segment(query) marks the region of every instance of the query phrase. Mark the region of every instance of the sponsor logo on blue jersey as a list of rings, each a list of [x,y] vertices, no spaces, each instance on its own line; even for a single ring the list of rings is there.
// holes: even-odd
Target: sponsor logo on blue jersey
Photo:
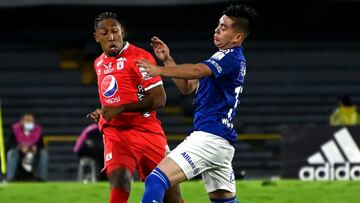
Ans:
[[[108,75],[102,80],[101,85],[101,89],[103,96],[108,98],[114,96],[118,89],[118,85],[116,79],[113,75]]]
[[[218,73],[220,74],[222,71],[222,67],[215,61],[210,59],[206,61],[212,64],[216,67]]]
[[[225,53],[224,53],[220,51],[217,52],[211,56],[211,58],[219,61],[220,60],[225,56]]]

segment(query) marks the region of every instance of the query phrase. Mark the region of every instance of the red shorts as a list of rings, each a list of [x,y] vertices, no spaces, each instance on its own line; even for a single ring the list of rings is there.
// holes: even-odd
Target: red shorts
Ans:
[[[104,154],[104,161],[105,161],[103,170],[106,170],[108,176],[113,170],[121,168],[127,168],[133,175],[136,168],[138,169],[138,173],[141,180],[144,181],[147,176],[166,155],[168,148],[167,142],[165,136],[161,131],[161,133],[143,132],[131,129],[123,130],[108,126],[103,128]]]

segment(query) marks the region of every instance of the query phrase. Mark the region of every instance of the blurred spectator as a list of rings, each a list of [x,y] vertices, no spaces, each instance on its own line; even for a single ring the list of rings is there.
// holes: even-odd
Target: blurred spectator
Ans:
[[[33,114],[29,113],[25,113],[22,117],[20,121],[12,125],[12,132],[13,134],[8,137],[7,146],[9,150],[7,152],[7,172],[6,177],[8,181],[14,180],[17,174],[19,174],[18,166],[21,162],[21,168],[26,172],[30,173],[35,180],[45,181],[47,177],[48,154],[46,149],[44,148],[42,136],[42,130],[41,126],[35,123],[35,119]]]
[[[85,128],[81,133],[73,149],[74,153],[76,153],[80,159],[80,160],[84,158],[90,158],[90,159],[95,161],[96,165],[96,170],[99,170],[103,168],[104,162],[104,149],[102,139],[103,139],[102,135],[99,131],[98,125],[96,124],[91,124]],[[99,176],[95,178],[103,180],[106,179],[104,174],[97,173]]]
[[[330,124],[335,126],[338,125],[360,125],[360,115],[356,107],[352,102],[350,97],[351,96],[347,94],[342,96],[338,97],[339,103],[339,105],[332,114],[330,118]]]

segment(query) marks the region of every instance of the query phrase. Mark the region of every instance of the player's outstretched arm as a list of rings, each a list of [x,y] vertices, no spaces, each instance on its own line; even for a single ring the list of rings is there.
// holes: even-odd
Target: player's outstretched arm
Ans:
[[[201,63],[195,64],[183,64],[163,67],[157,66],[153,64],[149,61],[145,59],[138,59],[137,62],[137,66],[142,67],[143,67],[146,72],[151,76],[162,76],[181,79],[198,79],[204,77],[210,76],[212,73],[211,69],[206,65]]]
[[[163,62],[165,66],[172,66],[176,65],[176,63],[173,59],[170,54],[170,50],[166,44],[161,40],[157,37],[155,36],[151,38],[152,43],[151,44],[153,48],[154,52],[158,59],[162,61]],[[195,91],[197,87],[198,81],[197,79],[192,80],[172,78],[173,81],[182,94],[186,95],[191,93]]]
[[[149,61],[145,59],[137,59],[137,66],[143,67],[149,76],[162,76],[174,78],[178,79],[193,80],[212,75],[211,69],[206,65],[201,63],[195,64],[183,64],[163,67],[157,66],[153,64]],[[187,82],[182,85],[178,85],[178,87],[183,94],[189,94],[193,92],[196,88],[198,83],[197,80],[189,83]]]

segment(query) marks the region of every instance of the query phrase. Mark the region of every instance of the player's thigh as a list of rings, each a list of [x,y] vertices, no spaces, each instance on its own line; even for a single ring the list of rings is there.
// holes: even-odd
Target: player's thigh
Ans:
[[[105,161],[103,170],[106,170],[106,173],[109,177],[112,172],[118,169],[127,169],[130,173],[132,177],[135,170],[137,163],[138,158],[132,147],[131,148],[132,143],[131,139],[125,139],[125,137],[129,137],[128,132],[120,131],[116,130],[118,129],[114,129],[104,128],[104,161]]]
[[[208,133],[200,131],[196,131],[191,134],[167,156],[174,161],[182,170],[188,179],[191,179],[201,173],[208,170],[212,170],[214,168],[223,164],[224,160],[228,160],[230,164],[233,157],[234,151],[234,147],[229,144],[226,140],[218,136]]]
[[[236,192],[236,185],[234,173],[231,167],[227,168],[206,171],[202,173],[202,177],[207,193],[209,193],[209,196],[213,194],[226,194],[224,193],[235,194]]]
[[[225,158],[223,159],[223,163],[216,166],[210,170],[206,171],[202,173],[202,177],[206,190],[208,193],[210,198],[219,199],[223,199],[230,198],[234,196],[236,192],[236,186],[235,177],[231,162],[234,154],[234,150],[228,149],[230,150],[224,150],[223,154],[226,154]]]
[[[165,136],[165,135],[157,133],[138,133],[139,141],[138,143],[141,143],[141,150],[138,151],[140,158],[138,162],[138,171],[140,179],[143,181],[161,161],[161,160],[165,158],[166,154],[169,149]]]
[[[186,179],[190,180],[201,173],[211,168],[211,164],[209,164],[209,152],[207,144],[208,140],[204,137],[195,132],[190,135],[181,143],[173,150],[170,153],[167,157],[166,162],[165,161],[161,163],[161,166],[168,170],[167,168],[177,168],[172,170],[170,174],[171,175],[176,177],[181,170],[181,174],[184,174]],[[214,154],[210,156],[216,156],[216,153],[212,153]]]
[[[166,175],[169,180],[171,184],[171,186],[173,186],[182,182],[186,180],[187,178],[186,174],[184,172],[180,167],[175,161],[168,157],[166,157],[161,161],[157,167]]]

